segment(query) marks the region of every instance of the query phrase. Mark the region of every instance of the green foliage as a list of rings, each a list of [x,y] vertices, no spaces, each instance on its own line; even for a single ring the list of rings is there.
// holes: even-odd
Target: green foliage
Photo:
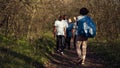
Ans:
[[[101,1],[93,0],[88,1],[86,0],[1,0],[0,3],[0,24],[2,23],[3,25],[0,30],[0,33],[5,35],[8,36],[15,36],[18,40],[18,38],[25,37],[29,40],[30,39],[34,40],[38,38],[39,37],[41,37],[44,32],[51,31],[52,31],[53,26],[55,19],[57,19],[59,15],[61,15],[65,14],[69,16],[69,17],[78,16],[79,14],[79,9],[82,7],[86,7],[89,9],[90,13],[89,15],[93,18],[97,26],[97,34],[96,39],[98,40],[102,40],[111,41],[119,39],[120,29],[119,31],[120,27],[119,24],[120,20],[120,16],[119,7],[120,9],[119,3],[120,1],[118,0],[99,0]]]
[[[51,34],[52,33],[46,33],[42,38],[38,39],[35,39],[37,40],[31,42],[31,43],[26,40],[22,39],[19,39],[15,40],[2,36],[0,36],[0,59],[1,57],[0,61],[1,60],[0,64],[0,68],[17,68],[15,67],[22,68],[39,68],[40,65],[40,67],[44,67],[43,65],[47,64],[48,60],[47,55],[48,57],[48,54],[52,52],[55,44],[54,42],[54,38],[53,40],[52,36],[47,36]],[[12,45],[9,45],[10,44]]]
[[[120,8],[119,3],[120,1],[118,0],[70,0],[0,0],[0,34],[3,34],[1,35],[0,36],[0,57],[1,62],[0,64],[1,68],[14,68],[23,66],[21,67],[24,68],[32,68],[36,67],[35,63],[38,64],[43,64],[48,62],[46,61],[48,61],[46,56],[50,56],[48,54],[52,52],[55,44],[55,40],[53,39],[52,34],[50,31],[52,31],[54,22],[58,17],[60,15],[66,14],[67,15],[71,17],[74,16],[78,16],[79,14],[79,9],[82,7],[86,7],[90,10],[90,14],[89,14],[94,20],[97,26],[97,36],[93,39],[96,40],[99,42],[105,42],[103,43],[96,43],[100,45],[101,46],[93,46],[96,50],[101,56],[104,60],[109,61],[110,61],[109,64],[110,64],[114,67],[115,66],[119,66],[119,57],[118,57],[115,56],[120,56],[118,52],[119,52],[119,44],[110,45],[111,46],[105,46],[108,44],[103,44],[108,42],[111,44],[114,42],[115,43],[120,41],[120,11],[119,13]],[[115,61],[115,63],[113,64],[111,63]],[[6,51],[10,51],[11,52],[6,52]],[[89,40],[92,41],[94,41],[93,40]],[[112,58],[114,57],[116,57],[116,58]]]

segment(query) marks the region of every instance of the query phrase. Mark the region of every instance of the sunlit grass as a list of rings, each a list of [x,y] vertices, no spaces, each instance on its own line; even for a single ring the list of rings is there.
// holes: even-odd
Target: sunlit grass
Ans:
[[[31,43],[29,43],[29,41],[23,39],[13,40],[12,38],[8,38],[3,36],[0,36],[0,59],[1,57],[0,61],[1,59],[0,64],[0,68],[36,68],[41,65],[41,66],[46,64],[48,63],[48,59],[47,57],[49,54],[50,53],[53,51],[55,43],[54,44],[54,40],[51,33],[46,33],[41,37],[43,38],[39,38],[34,41]]]

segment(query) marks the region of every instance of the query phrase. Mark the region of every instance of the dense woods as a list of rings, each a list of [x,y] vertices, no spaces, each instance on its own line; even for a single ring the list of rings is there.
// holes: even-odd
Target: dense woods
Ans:
[[[119,39],[120,35],[120,11],[119,13],[120,7],[119,5],[120,1],[118,0],[88,0],[90,1],[84,0],[0,0],[0,20],[1,26],[0,33],[6,36],[11,36],[16,38],[20,38],[23,37],[29,39],[33,39],[41,37],[45,32],[52,31],[53,24],[55,20],[60,15],[65,14],[71,17],[73,16],[77,16],[81,7],[87,7],[90,11],[90,15],[94,20],[97,25],[97,34],[96,39],[99,40],[104,40],[111,41]]]
[[[40,68],[40,66],[39,65],[48,63],[48,57],[52,58],[48,55],[54,50],[55,40],[52,33],[53,29],[54,22],[58,17],[59,15],[63,15],[65,14],[69,16],[69,17],[78,16],[80,8],[84,7],[88,8],[90,12],[89,14],[92,18],[97,26],[97,34],[95,38],[89,41],[96,41],[93,43],[89,44],[91,48],[95,53],[96,51],[96,55],[101,55],[96,59],[101,58],[105,61],[109,62],[105,64],[107,65],[111,65],[107,68],[119,68],[120,64],[120,57],[119,59],[120,53],[119,54],[120,49],[119,45],[120,41],[120,0],[0,0],[0,68],[14,68],[18,67],[23,68]],[[109,45],[110,46],[105,46],[105,45]],[[112,45],[117,45],[115,46]]]

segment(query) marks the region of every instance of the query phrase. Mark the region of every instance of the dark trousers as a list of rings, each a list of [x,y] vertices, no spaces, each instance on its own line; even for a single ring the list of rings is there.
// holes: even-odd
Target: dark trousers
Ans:
[[[66,37],[66,45],[68,48],[69,50],[70,48],[71,43],[70,45],[71,41],[70,43],[71,40],[71,37]]]
[[[56,44],[57,42],[56,47],[57,48],[55,49],[60,50],[60,52],[63,52],[64,48],[65,38],[63,35],[57,35],[57,39]]]
[[[78,35],[75,35],[74,38],[74,47],[76,50],[76,36]]]

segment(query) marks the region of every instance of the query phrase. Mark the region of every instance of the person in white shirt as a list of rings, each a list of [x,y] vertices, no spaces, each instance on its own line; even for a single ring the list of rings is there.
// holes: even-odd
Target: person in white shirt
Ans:
[[[65,22],[66,27],[68,27],[68,16],[67,15],[63,15],[63,19]]]
[[[54,28],[54,35],[56,38],[56,50],[62,54],[63,55],[64,55],[63,50],[64,50],[64,46],[66,33],[66,25],[64,20],[63,22],[63,17],[61,15],[58,20],[55,21]]]

